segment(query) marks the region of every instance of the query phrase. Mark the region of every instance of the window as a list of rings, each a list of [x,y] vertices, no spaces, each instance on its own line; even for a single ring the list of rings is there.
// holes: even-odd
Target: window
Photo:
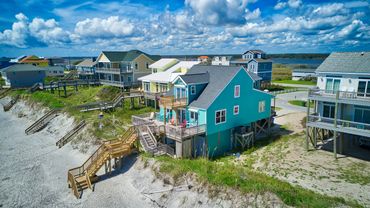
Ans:
[[[159,92],[159,83],[156,83],[156,92]]]
[[[190,87],[191,95],[195,95],[196,93],[196,87],[197,86],[193,85]]]
[[[361,106],[355,106],[355,114],[354,121],[356,122],[370,124],[370,108]]]
[[[150,83],[146,82],[144,84],[144,91],[149,92],[150,90]]]
[[[157,69],[155,68],[153,68],[153,73],[157,73]]]
[[[370,97],[370,81],[359,81],[357,93],[358,96],[365,97]]]
[[[238,115],[239,113],[239,105],[235,105],[233,111],[234,115]]]
[[[138,64],[139,63],[135,62],[135,67],[136,71],[138,68]]]
[[[236,85],[234,88],[234,98],[239,98],[240,96],[240,85]]]
[[[147,61],[146,63],[146,69],[150,68],[149,67],[149,63]]]
[[[325,92],[328,93],[335,93],[339,90],[340,84],[340,79],[327,78],[325,89]]]
[[[222,109],[224,110],[220,110],[216,111],[215,116],[215,122],[216,126],[218,124],[225,123],[226,121],[226,109]]]
[[[330,118],[334,118],[335,111],[335,107],[334,103],[324,103],[323,106],[323,117]]]
[[[258,110],[259,113],[265,112],[265,101],[259,101],[259,105]]]
[[[128,75],[127,80],[130,84],[132,82],[132,78],[133,77],[129,76]]]
[[[193,111],[190,111],[190,119],[197,121],[198,119],[198,113]]]

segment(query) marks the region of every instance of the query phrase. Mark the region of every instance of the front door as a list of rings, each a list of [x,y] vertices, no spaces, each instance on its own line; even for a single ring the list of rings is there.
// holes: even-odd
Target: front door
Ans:
[[[186,122],[186,110],[184,109],[179,109],[179,123],[182,124]]]

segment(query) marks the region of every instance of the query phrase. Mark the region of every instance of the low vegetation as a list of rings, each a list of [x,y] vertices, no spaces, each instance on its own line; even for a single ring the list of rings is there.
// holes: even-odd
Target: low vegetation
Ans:
[[[263,193],[270,192],[276,194],[286,205],[301,207],[334,207],[340,204],[346,204],[354,207],[358,207],[358,205],[351,202],[347,202],[341,198],[336,198],[318,194],[312,191],[307,190],[297,186],[293,186],[288,183],[255,171],[246,166],[239,166],[232,163],[230,158],[220,160],[212,161],[204,159],[189,160],[189,159],[176,160],[168,157],[161,157],[157,159],[161,162],[160,171],[172,175],[175,179],[183,176],[190,172],[196,174],[200,179],[213,185],[233,188],[245,193]]]
[[[291,100],[287,102],[291,103],[290,104],[303,107],[307,107],[307,101],[299,100]],[[314,104],[312,100],[310,103],[310,107],[313,107],[313,103]]]
[[[5,85],[5,81],[0,75],[0,87]]]
[[[316,85],[316,82],[314,81],[297,80],[296,80],[274,80],[273,83],[278,84],[292,84],[307,85]]]
[[[118,88],[106,86],[100,86],[98,87],[79,87],[77,92],[73,87],[68,87],[68,97],[59,96],[57,89],[53,94],[49,91],[37,91],[31,94],[23,90],[14,91],[13,94],[21,94],[23,98],[31,102],[35,102],[40,103],[44,106],[52,109],[61,108],[77,120],[84,120],[91,124],[93,128],[91,130],[94,136],[101,139],[113,139],[122,134],[125,129],[124,127],[129,125],[131,122],[131,116],[134,115],[155,111],[153,108],[142,106],[138,106],[137,100],[135,100],[135,107],[130,110],[130,101],[125,99],[123,107],[111,111],[103,112],[103,118],[99,118],[100,111],[80,112],[80,110],[75,108],[76,106],[88,103],[100,101],[110,101],[120,92]],[[62,91],[60,95],[64,95]]]
[[[290,80],[292,77],[292,69],[286,65],[282,64],[273,64],[272,69],[272,80]]]

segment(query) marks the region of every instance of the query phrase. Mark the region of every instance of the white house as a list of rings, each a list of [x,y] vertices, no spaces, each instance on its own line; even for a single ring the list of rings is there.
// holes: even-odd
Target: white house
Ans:
[[[214,56],[212,60],[212,65],[218,65],[229,66],[230,64],[230,62],[232,58],[232,56]]]
[[[316,69],[317,81],[317,88],[309,90],[309,94],[308,99],[315,102],[315,107],[312,114],[308,107],[307,138],[307,148],[310,140],[316,149],[318,140],[328,140],[333,134],[333,148],[335,156],[338,148],[340,153],[344,153],[348,147],[354,144],[370,144],[370,52],[348,52],[346,53],[333,53]]]

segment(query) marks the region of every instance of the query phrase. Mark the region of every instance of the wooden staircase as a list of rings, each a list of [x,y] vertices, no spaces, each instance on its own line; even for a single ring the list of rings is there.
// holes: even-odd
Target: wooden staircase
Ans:
[[[59,110],[54,109],[45,114],[44,116],[39,119],[29,127],[25,130],[25,132],[27,135],[32,134],[36,132],[41,130],[42,129],[54,118],[58,115]]]
[[[35,83],[33,86],[28,89],[28,93],[32,93],[41,88],[41,83]]]
[[[0,91],[0,99],[4,98],[7,94],[9,92],[10,92],[11,89],[10,88]]]
[[[5,112],[10,110],[16,103],[19,99],[20,97],[20,95],[18,95],[16,96],[10,100],[10,102],[3,106],[3,108]]]
[[[56,142],[56,147],[57,145],[60,149],[62,147],[70,141],[77,135],[79,131],[85,127],[86,123],[84,120],[82,121],[70,131],[64,136],[61,139]]]
[[[80,198],[83,190],[89,188],[93,190],[92,185],[98,178],[96,174],[104,164],[107,172],[111,172],[112,167],[111,164],[112,159],[114,159],[120,163],[121,159],[131,153],[133,149],[133,145],[137,138],[137,136],[134,128],[130,127],[120,138],[113,140],[104,142],[85,162],[82,166],[71,169],[68,172],[68,184],[76,198]]]
[[[166,155],[173,157],[175,155],[174,150],[174,149],[166,144],[160,143],[158,143],[153,133],[156,130],[152,130],[153,126],[147,125],[142,125],[140,126],[136,126],[136,129],[137,127],[139,133],[140,143],[143,148],[145,152],[149,153],[155,156]]]
[[[73,79],[78,75],[77,70],[70,70],[70,72],[62,78],[60,79],[63,80],[69,80]]]

